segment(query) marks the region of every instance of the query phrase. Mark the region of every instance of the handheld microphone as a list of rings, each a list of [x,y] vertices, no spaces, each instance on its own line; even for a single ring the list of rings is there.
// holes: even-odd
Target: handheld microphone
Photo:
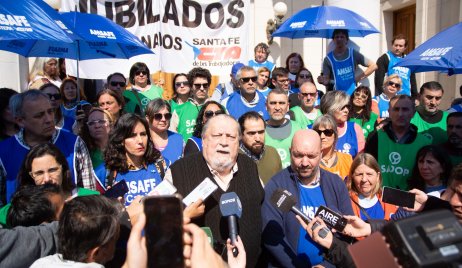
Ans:
[[[239,198],[235,192],[230,192],[222,195],[220,199],[220,210],[223,217],[227,217],[228,221],[228,225],[230,240],[234,247],[237,240],[238,231],[237,230],[237,219],[235,218],[240,218],[242,214],[242,206]],[[236,246],[233,249],[233,255],[236,257],[239,253]]]
[[[273,193],[270,200],[271,204],[279,210],[283,212],[287,212],[291,211],[302,218],[304,220],[309,223],[312,220],[308,216],[295,206],[296,202],[294,198],[290,192],[284,189],[278,188]],[[319,236],[324,239],[330,231],[326,226],[319,231]],[[312,231],[321,224],[317,222],[312,226]]]

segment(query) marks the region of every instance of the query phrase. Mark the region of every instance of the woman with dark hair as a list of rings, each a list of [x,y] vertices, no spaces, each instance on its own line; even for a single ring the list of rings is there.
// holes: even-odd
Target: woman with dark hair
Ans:
[[[113,90],[109,89],[104,89],[99,92],[98,91],[97,98],[98,106],[102,109],[107,111],[111,114],[114,121],[115,123],[116,122],[123,112],[123,110],[125,103],[124,98],[117,92]]]
[[[153,190],[161,181],[166,168],[166,165],[162,158],[160,153],[155,147],[151,140],[149,126],[145,119],[136,114],[128,113],[121,116],[114,127],[111,131],[109,137],[108,145],[104,153],[105,168],[104,170],[106,181],[105,183],[106,187],[111,187],[116,183],[125,180],[130,191],[124,197],[126,206],[128,206],[136,197],[140,195],[144,196]],[[101,174],[100,168],[96,174]]]
[[[6,88],[0,88],[0,141],[10,137],[16,134],[19,130],[19,128],[15,121],[15,119],[12,114],[9,107],[9,102],[10,98],[18,93],[12,89]]]
[[[447,188],[448,179],[452,169],[452,164],[448,156],[440,147],[433,145],[428,145],[421,148],[417,153],[416,158],[417,160],[414,166],[412,176],[408,182],[410,190],[415,188],[433,196],[440,197],[441,193]]]
[[[359,125],[362,129],[366,140],[368,136],[374,129],[378,118],[377,114],[372,112],[372,95],[369,87],[365,86],[358,86],[355,90],[350,98],[349,122],[354,122]]]
[[[351,167],[347,181],[347,187],[350,193],[350,197],[355,215],[364,220],[377,219],[381,219],[390,220],[391,216],[397,211],[398,207],[382,202],[381,199],[382,178],[379,165],[373,156],[366,153],[358,155],[354,160]]]
[[[177,106],[178,106],[186,102],[187,102],[191,95],[191,88],[186,74],[184,73],[179,73],[175,75],[173,79],[173,83],[172,87],[174,90],[173,98],[171,99],[170,103],[172,110],[175,110]]]
[[[184,150],[184,156],[200,151],[202,151],[202,136],[201,138],[202,129],[206,122],[211,118],[217,115],[226,113],[225,109],[222,105],[215,101],[207,101],[201,108],[197,117],[196,122],[194,129],[193,135],[187,141]]]
[[[302,56],[298,53],[293,52],[295,53],[288,54],[290,55],[286,58],[286,68],[289,72],[289,79],[292,86],[296,81],[296,76],[301,69],[305,68],[304,63]]]
[[[184,144],[183,137],[179,134],[168,130],[170,124],[170,120],[172,116],[170,104],[166,101],[161,99],[156,99],[149,102],[146,109],[146,118],[149,124],[151,139],[156,149],[159,150],[164,158],[170,161],[171,164],[182,157]]]
[[[72,127],[75,120],[69,117],[67,117],[63,116],[61,108],[62,101],[62,97],[60,91],[60,89],[55,85],[51,83],[47,83],[42,85],[39,89],[41,91],[45,93],[50,99],[50,100],[52,107],[55,111],[54,116],[55,114],[55,124],[56,128],[63,129],[72,132]]]
[[[131,67],[129,75],[129,81],[133,88],[124,91],[122,95],[128,99],[128,100],[125,106],[125,111],[129,113],[135,113],[144,116],[144,111],[148,102],[151,100],[158,98],[162,98],[163,93],[163,89],[151,83],[150,75],[150,71],[146,64],[141,62],[137,62]]]
[[[68,163],[65,157],[58,147],[50,143],[44,143],[33,147],[26,156],[22,164],[17,177],[17,181],[18,185],[17,190],[26,185],[42,185],[48,183],[60,185],[64,194],[66,200],[77,196],[98,195],[99,192],[83,188],[76,186],[72,179]],[[8,204],[0,209],[0,224],[5,225],[7,213],[10,205]]]
[[[70,78],[65,78],[60,87],[60,92],[62,99],[61,109],[63,116],[71,118],[75,120],[76,118],[78,105],[84,106],[91,106],[91,104],[86,101],[86,97],[82,88],[79,89],[77,83],[74,79]],[[78,95],[77,90],[80,90]]]

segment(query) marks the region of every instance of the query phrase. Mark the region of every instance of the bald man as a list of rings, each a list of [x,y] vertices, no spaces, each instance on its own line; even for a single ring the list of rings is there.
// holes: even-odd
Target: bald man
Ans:
[[[281,267],[309,267],[320,264],[326,267],[334,267],[322,258],[322,248],[310,239],[305,230],[299,224],[294,213],[284,213],[278,210],[271,204],[270,199],[275,189],[280,188],[290,191],[297,201],[296,206],[302,210],[308,217],[313,218],[315,213],[319,206],[324,205],[343,215],[354,215],[350,202],[347,188],[339,176],[319,168],[321,156],[321,141],[319,136],[315,131],[306,129],[297,131],[293,138],[290,150],[290,166],[273,176],[265,187],[265,197],[262,209],[263,232],[262,237],[264,248],[269,254],[270,266]]]

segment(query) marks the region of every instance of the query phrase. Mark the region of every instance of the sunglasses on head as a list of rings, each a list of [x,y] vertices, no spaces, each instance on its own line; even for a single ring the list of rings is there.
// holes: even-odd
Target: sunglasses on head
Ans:
[[[134,75],[140,76],[138,75],[144,74],[142,75],[147,75],[147,71],[138,71],[134,73],[136,74]]]
[[[243,77],[241,78],[242,82],[247,83],[251,80],[251,81],[255,83],[257,80],[257,76],[252,76],[254,77]]]
[[[47,93],[48,96],[50,100],[53,98],[56,100],[60,100],[61,98],[61,94],[57,93],[55,94]]]
[[[388,84],[390,86],[394,86],[396,88],[401,88],[401,85],[399,83],[395,83],[391,81],[389,81]]]
[[[175,87],[185,86],[189,86],[189,82],[187,81],[181,81],[179,82],[175,82]]]
[[[334,134],[334,130],[332,129],[327,129],[323,130],[315,130],[321,137],[321,135],[323,132],[326,137],[330,137]]]
[[[157,113],[155,114],[154,114],[153,118],[158,121],[162,120],[163,116],[165,119],[166,120],[170,120],[172,118],[172,114],[170,113],[161,114],[163,113]]]
[[[215,111],[214,111],[208,110],[210,111],[206,111],[205,110],[204,115],[206,118],[210,118],[217,115],[224,114],[224,111],[219,110]]]
[[[196,90],[199,90],[203,88],[205,90],[207,90],[208,89],[210,85],[207,83],[197,83],[193,84],[193,85]]]
[[[116,86],[125,87],[126,85],[126,83],[124,82],[120,82],[112,81],[110,82],[111,86],[116,87]]]

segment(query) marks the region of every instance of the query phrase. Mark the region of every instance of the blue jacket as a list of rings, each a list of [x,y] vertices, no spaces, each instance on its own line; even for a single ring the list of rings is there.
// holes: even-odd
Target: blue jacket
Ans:
[[[297,176],[295,172],[289,166],[272,177],[265,187],[265,196],[262,208],[262,219],[263,227],[262,240],[264,247],[269,253],[269,267],[308,267],[307,261],[297,257],[297,253],[300,225],[293,212],[281,212],[271,204],[270,200],[273,193],[277,188],[282,188],[291,192],[296,199],[296,206],[300,208],[299,195],[300,189],[296,180]],[[354,215],[348,191],[344,183],[339,176],[327,171],[320,169],[320,186],[327,206],[335,211],[339,212],[343,215]],[[325,261],[321,265],[333,267],[334,266]]]

